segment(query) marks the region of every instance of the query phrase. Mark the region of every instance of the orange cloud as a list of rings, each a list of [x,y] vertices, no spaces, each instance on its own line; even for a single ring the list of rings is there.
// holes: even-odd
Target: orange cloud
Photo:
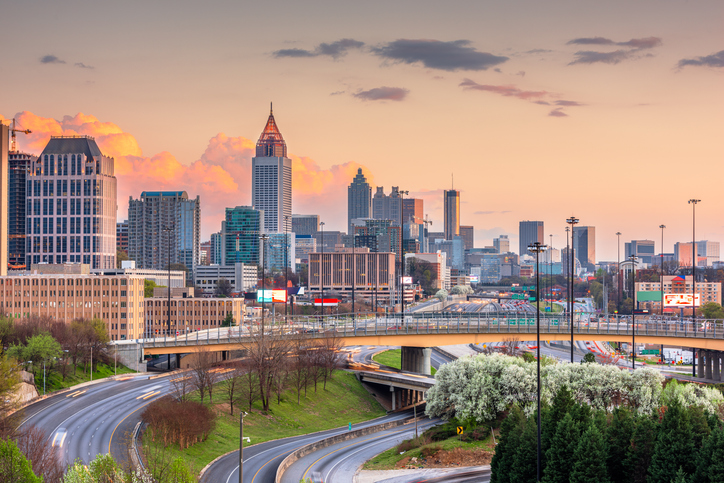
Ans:
[[[226,207],[251,204],[251,159],[255,153],[255,142],[243,137],[230,137],[222,132],[211,138],[200,158],[189,165],[180,163],[173,154],[165,151],[149,157],[144,155],[134,136],[113,123],[100,121],[95,116],[79,113],[74,116],[64,116],[61,121],[41,117],[26,111],[15,116],[23,128],[33,130],[32,134],[18,139],[20,149],[37,154],[41,152],[52,135],[88,135],[94,137],[104,155],[115,157],[115,173],[118,180],[118,218],[126,219],[128,197],[138,198],[143,190],[186,190],[190,197],[201,196],[202,238],[207,239],[210,233],[219,231]],[[312,158],[292,155],[293,175],[293,213],[319,214],[328,221],[329,229],[345,229],[347,188],[359,167],[368,179],[373,184],[372,175],[366,167],[354,162],[349,162],[322,169]]]

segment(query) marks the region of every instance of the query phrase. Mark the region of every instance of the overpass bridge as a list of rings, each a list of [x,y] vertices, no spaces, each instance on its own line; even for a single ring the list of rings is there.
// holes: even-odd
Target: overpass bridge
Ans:
[[[536,333],[536,314],[524,313],[477,313],[423,312],[402,316],[397,314],[380,317],[369,316],[353,318],[349,316],[309,317],[289,317],[289,323],[268,322],[264,329],[264,336],[280,338],[336,339],[344,345],[386,345],[402,347],[402,370],[424,374],[430,374],[430,348],[442,345],[497,342],[507,339],[532,340]],[[637,343],[691,347],[705,350],[719,361],[713,364],[720,367],[724,359],[724,329],[721,321],[698,319],[695,325],[691,320],[654,316],[637,316],[632,324],[631,316],[618,316],[600,317],[596,314],[575,312],[571,331],[570,319],[564,314],[540,314],[540,331],[542,340],[555,341],[570,341],[572,332],[574,341],[599,340],[618,342],[630,342],[634,333]],[[243,349],[257,342],[262,335],[258,320],[239,327],[190,333],[182,336],[141,340],[145,355],[192,353],[202,351],[227,351]],[[712,374],[720,374],[718,367]]]

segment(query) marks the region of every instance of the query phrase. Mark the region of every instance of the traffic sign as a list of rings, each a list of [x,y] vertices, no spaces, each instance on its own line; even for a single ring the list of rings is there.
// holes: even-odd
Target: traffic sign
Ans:
[[[457,429],[457,433],[458,435],[462,435],[463,433],[463,428],[462,426],[458,426]]]

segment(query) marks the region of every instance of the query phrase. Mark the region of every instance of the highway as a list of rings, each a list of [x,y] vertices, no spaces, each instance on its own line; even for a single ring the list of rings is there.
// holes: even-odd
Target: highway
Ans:
[[[125,461],[127,457],[127,446],[128,436],[140,418],[143,408],[152,401],[167,394],[169,390],[170,383],[167,377],[150,379],[148,373],[137,376],[131,375],[119,380],[106,379],[96,384],[53,396],[30,405],[25,410],[25,418],[21,424],[21,429],[33,425],[43,430],[56,447],[60,447],[60,455],[65,466],[78,459],[87,464],[99,453],[110,453],[119,461]]]

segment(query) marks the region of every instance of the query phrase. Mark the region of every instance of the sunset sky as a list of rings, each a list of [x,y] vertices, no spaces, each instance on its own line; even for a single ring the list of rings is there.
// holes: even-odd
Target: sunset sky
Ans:
[[[724,242],[724,3],[720,0],[675,0],[339,1],[85,1],[43,2],[0,0],[0,119],[15,118],[34,134],[18,136],[21,150],[39,154],[51,134],[94,135],[104,153],[115,158],[119,188],[118,219],[125,219],[128,196],[138,197],[142,190],[185,190],[202,198],[202,241],[219,228],[224,207],[250,204],[252,150],[268,116],[270,102],[294,163],[293,213],[319,213],[329,229],[346,229],[346,188],[359,166],[376,186],[398,186],[423,199],[435,231],[442,231],[442,190],[453,186],[462,191],[461,223],[475,226],[476,246],[492,245],[492,238],[507,233],[516,248],[519,220],[543,220],[558,249],[565,244],[565,219],[573,214],[585,225],[596,226],[597,260],[616,260],[616,231],[622,231],[621,242],[653,238],[659,252],[660,224],[667,225],[664,250],[671,252],[675,241],[689,241],[692,235],[690,198],[697,198],[697,238]]]

